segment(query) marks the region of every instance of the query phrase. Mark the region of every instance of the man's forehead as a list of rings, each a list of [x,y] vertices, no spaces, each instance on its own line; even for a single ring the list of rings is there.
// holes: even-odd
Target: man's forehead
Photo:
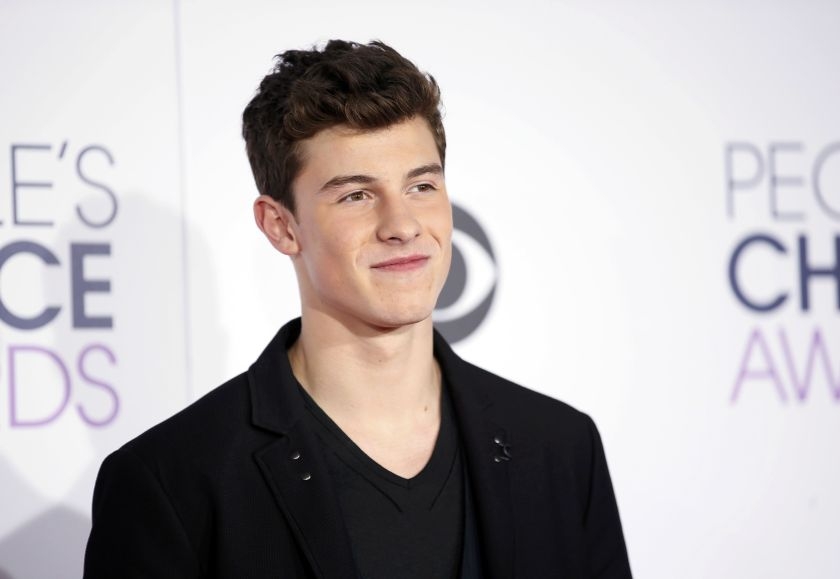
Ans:
[[[404,122],[377,129],[359,129],[345,125],[337,125],[323,130],[312,137],[299,142],[298,157],[302,163],[299,177],[315,177],[324,184],[335,176],[347,175],[392,176],[396,175],[405,176],[419,167],[426,167],[426,172],[443,172],[434,169],[433,165],[442,166],[435,140],[425,119],[411,119]]]
[[[360,142],[371,142],[397,139],[402,140],[426,140],[426,136],[434,145],[434,136],[431,128],[426,120],[420,117],[413,117],[384,127],[370,128],[359,128],[344,124],[337,124],[321,130],[311,137],[300,141],[299,145],[306,150],[311,150],[322,145],[351,148]]]

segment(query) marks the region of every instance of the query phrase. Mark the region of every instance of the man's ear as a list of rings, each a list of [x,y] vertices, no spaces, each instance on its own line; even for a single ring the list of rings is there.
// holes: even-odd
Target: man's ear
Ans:
[[[293,256],[300,252],[300,247],[295,218],[289,210],[280,202],[267,195],[261,195],[255,200],[253,208],[256,224],[275,248],[285,255]]]

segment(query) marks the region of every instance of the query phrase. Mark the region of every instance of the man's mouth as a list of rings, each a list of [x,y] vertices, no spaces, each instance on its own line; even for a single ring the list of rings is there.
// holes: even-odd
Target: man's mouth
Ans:
[[[399,257],[386,260],[376,263],[371,266],[374,269],[384,271],[406,271],[420,268],[426,264],[429,259],[428,255],[417,254],[407,256]]]

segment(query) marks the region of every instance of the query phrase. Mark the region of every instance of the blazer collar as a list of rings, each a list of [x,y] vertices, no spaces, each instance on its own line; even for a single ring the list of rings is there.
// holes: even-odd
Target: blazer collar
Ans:
[[[248,371],[248,379],[251,396],[251,417],[254,425],[279,434],[287,433],[294,426],[304,410],[303,398],[298,390],[288,357],[287,349],[298,339],[301,328],[301,318],[296,318],[285,324],[278,332]]]

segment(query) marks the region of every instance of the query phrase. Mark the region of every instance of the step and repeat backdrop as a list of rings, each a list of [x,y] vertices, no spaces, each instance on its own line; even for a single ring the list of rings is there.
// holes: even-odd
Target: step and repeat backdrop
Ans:
[[[635,575],[648,578],[816,578],[840,576],[840,458],[840,114],[840,4],[826,1],[664,3],[655,1],[393,2],[204,1],[2,0],[0,15],[0,416],[0,579],[69,578],[80,576],[93,484],[103,456],[249,366],[281,324],[298,313],[293,268],[260,236],[251,216],[254,188],[240,135],[240,114],[277,53],[337,38],[386,41],[435,76],[442,88],[448,137],[447,179],[455,220],[453,267],[434,318],[462,356],[492,371],[567,402],[592,415],[603,434]]]

